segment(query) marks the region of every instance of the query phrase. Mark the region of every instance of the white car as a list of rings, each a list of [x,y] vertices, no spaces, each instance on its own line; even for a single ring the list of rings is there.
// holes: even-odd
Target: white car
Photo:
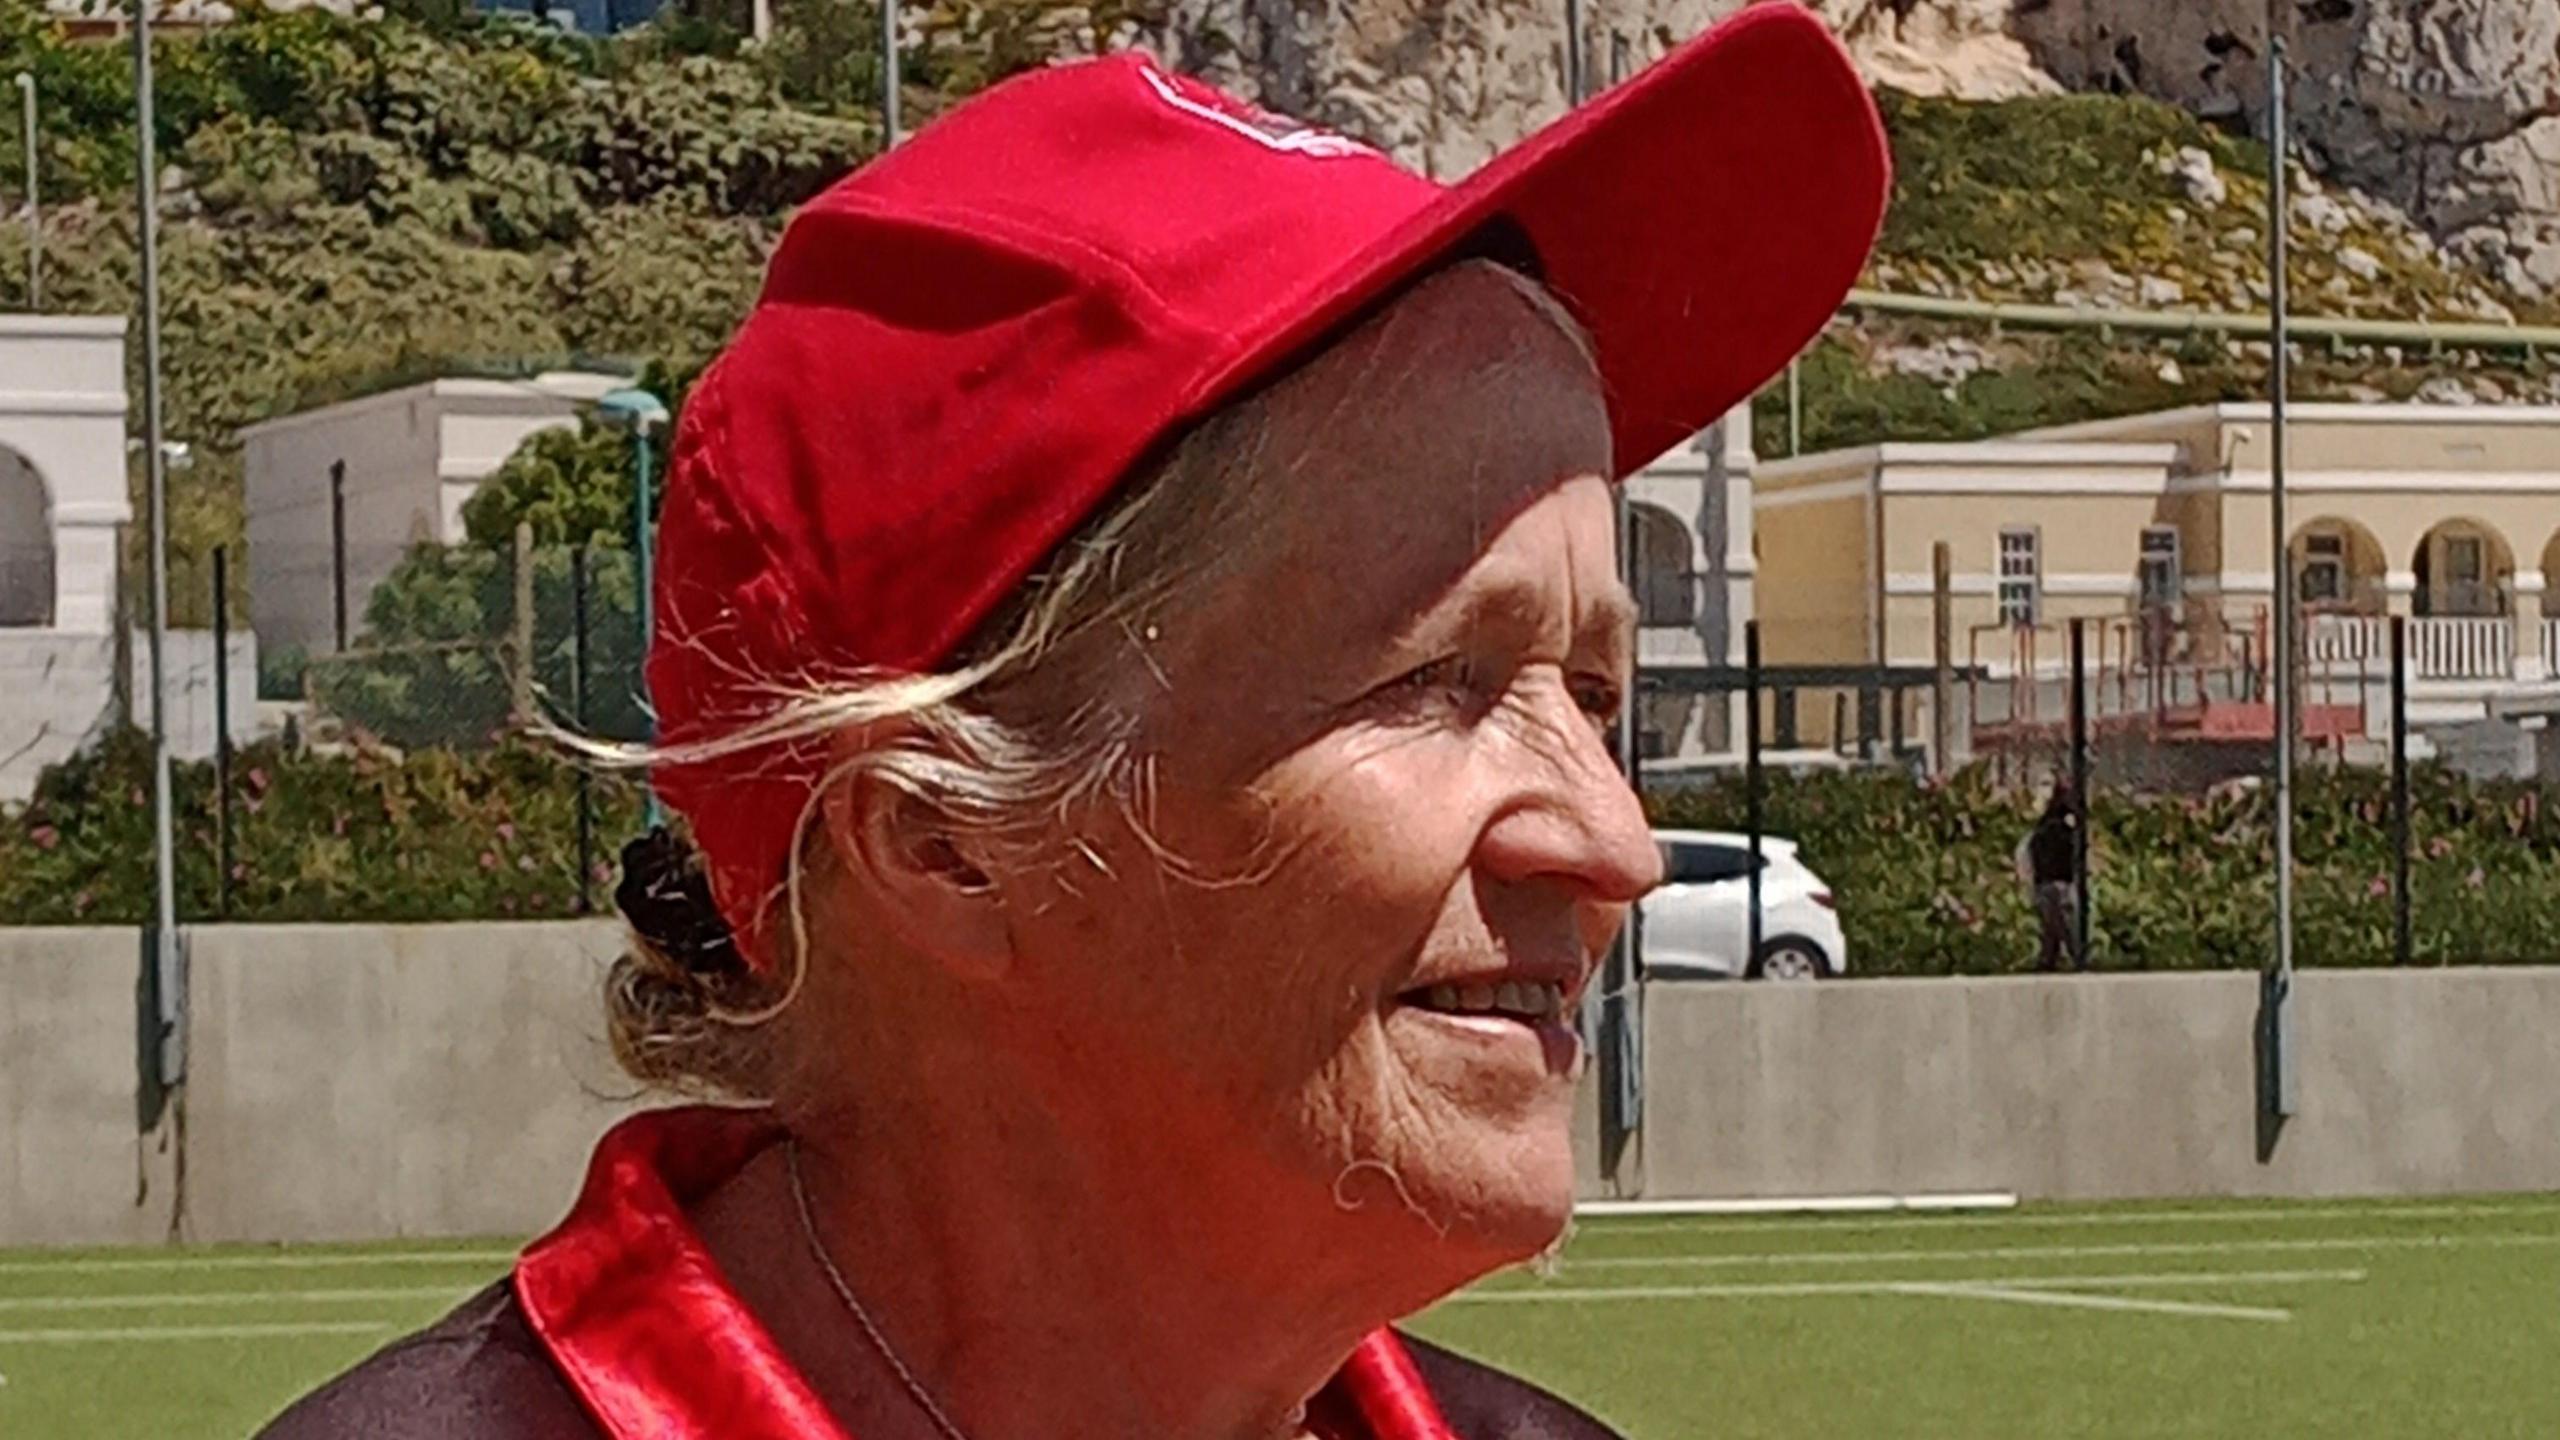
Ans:
[[[1750,845],[1747,835],[1708,831],[1657,830],[1665,864],[1665,882],[1637,905],[1645,973],[1657,979],[1820,979],[1841,976],[1848,967],[1845,939],[1828,885],[1801,862],[1795,841],[1762,836],[1762,938],[1758,956],[1748,956]]]

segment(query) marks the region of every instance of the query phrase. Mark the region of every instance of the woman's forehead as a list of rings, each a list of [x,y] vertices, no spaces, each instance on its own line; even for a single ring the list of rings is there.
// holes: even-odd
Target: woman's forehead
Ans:
[[[1613,452],[1606,405],[1586,349],[1558,308],[1531,298],[1525,282],[1487,265],[1473,265],[1435,277],[1318,359],[1270,397],[1270,442],[1256,484],[1274,487],[1275,517],[1294,546],[1313,542],[1337,554],[1397,554],[1419,544],[1446,554],[1473,554],[1502,523],[1545,491],[1575,476],[1605,475]]]

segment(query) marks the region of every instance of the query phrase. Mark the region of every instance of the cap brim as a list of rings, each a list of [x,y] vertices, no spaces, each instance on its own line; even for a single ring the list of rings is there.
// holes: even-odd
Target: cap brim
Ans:
[[[1271,334],[1249,338],[1200,399],[1205,411],[1264,378],[1497,225],[1516,226],[1534,249],[1545,283],[1590,332],[1610,405],[1619,475],[1634,472],[1750,396],[1818,334],[1855,282],[1877,236],[1890,183],[1890,156],[1877,109],[1847,55],[1818,18],[1791,2],[1754,5],[1513,148],[1312,287]]]

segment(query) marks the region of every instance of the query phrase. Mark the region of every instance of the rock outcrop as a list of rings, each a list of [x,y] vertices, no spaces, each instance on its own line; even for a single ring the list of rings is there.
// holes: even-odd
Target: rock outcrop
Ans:
[[[2560,280],[2560,0],[2293,0],[2278,11],[2293,58],[2293,128],[2313,169],[2393,203],[2464,257],[2520,292],[2549,293]],[[2171,5],[2127,5],[2101,0],[2055,0],[2018,8],[2012,27],[2047,71],[2072,88],[2136,90],[2265,131],[2267,7],[2258,0],[2217,0]]]
[[[2560,286],[2560,0],[2286,0],[2278,12],[2297,60],[2296,131],[2312,169],[2386,201],[2514,291],[2543,295]],[[1165,32],[1151,38],[1174,58],[1258,93],[1268,105],[1365,135],[1441,177],[1460,175],[1564,107],[1566,39],[1563,0],[1173,0]],[[2264,130],[2266,0],[1813,0],[1877,82],[1923,93],[1993,99],[2062,88],[2143,92],[2252,130]],[[1591,0],[1582,7],[1587,85],[1596,89],[1737,8],[1742,0]]]

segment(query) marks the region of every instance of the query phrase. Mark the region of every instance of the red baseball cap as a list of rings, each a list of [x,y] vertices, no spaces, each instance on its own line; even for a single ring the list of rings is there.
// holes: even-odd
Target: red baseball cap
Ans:
[[[1819,331],[1853,282],[1877,234],[1890,168],[1881,125],[1865,87],[1824,25],[1796,4],[1754,5],[1450,187],[1410,173],[1366,145],[1276,116],[1130,54],[1018,76],[964,104],[810,202],[787,227],[755,310],[688,399],[675,439],[657,543],[656,622],[645,673],[665,744],[716,740],[770,716],[784,693],[860,671],[925,672],[940,663],[1164,441],[1287,368],[1409,284],[1500,232],[1592,336],[1615,431],[1617,470],[1629,474],[1749,396]],[[718,900],[753,964],[771,963],[761,923],[781,883],[824,746],[801,741],[659,768],[657,789],[689,822]]]

